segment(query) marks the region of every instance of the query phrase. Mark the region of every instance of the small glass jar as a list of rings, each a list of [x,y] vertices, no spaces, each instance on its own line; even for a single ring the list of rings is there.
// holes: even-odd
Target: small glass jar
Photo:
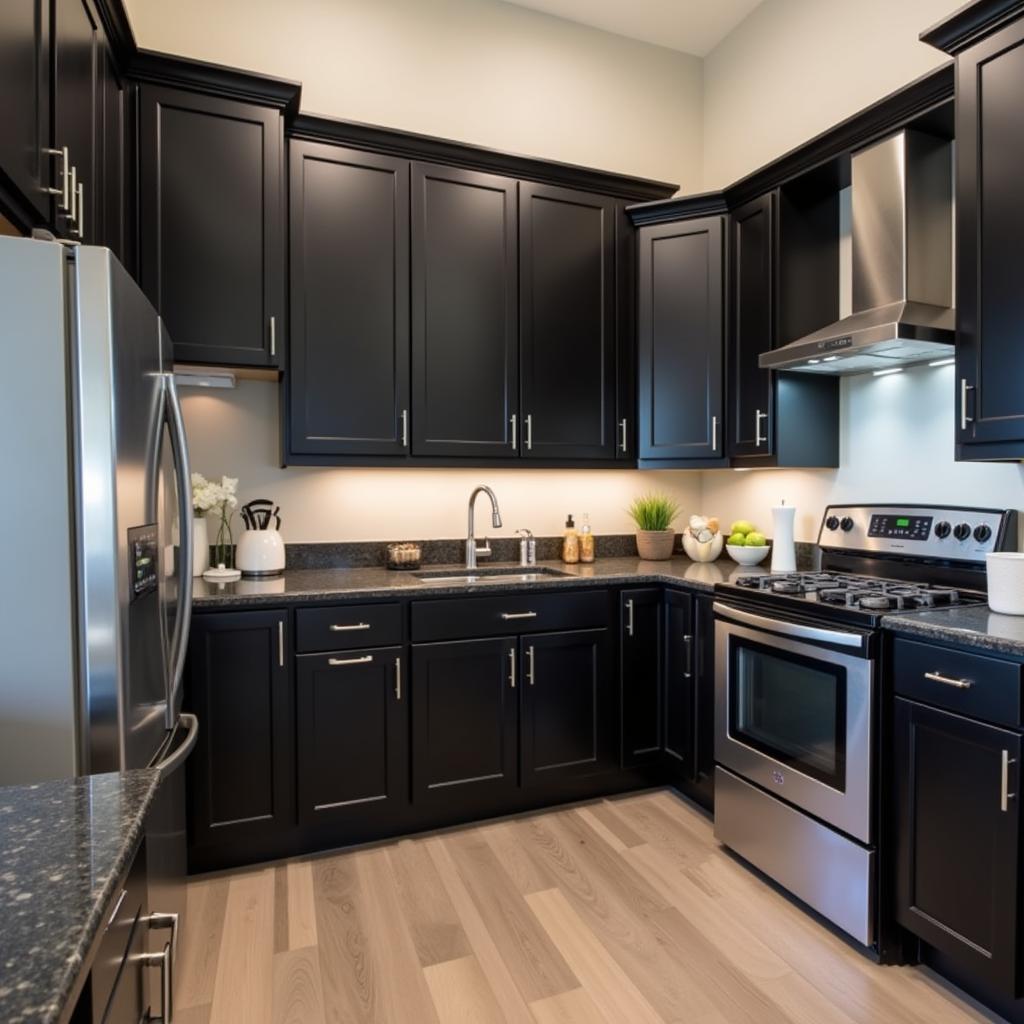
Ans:
[[[390,570],[418,570],[421,566],[421,545],[414,542],[400,542],[386,545],[386,567]]]

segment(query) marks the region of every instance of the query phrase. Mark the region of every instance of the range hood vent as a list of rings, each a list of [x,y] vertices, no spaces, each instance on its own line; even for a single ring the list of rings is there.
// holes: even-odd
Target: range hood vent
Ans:
[[[761,368],[845,375],[910,365],[951,356],[955,335],[955,312],[952,307],[952,155],[949,141],[908,129],[856,153],[851,160],[852,314],[826,327],[758,357]]]

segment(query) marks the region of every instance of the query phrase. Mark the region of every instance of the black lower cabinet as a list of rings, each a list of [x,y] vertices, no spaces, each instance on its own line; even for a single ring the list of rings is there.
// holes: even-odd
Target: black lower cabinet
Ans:
[[[900,698],[895,698],[895,743],[897,846],[897,921],[969,976],[1010,998],[1019,996],[1020,826],[1019,772],[1021,761],[1021,738],[1018,734]]]
[[[614,712],[608,629],[593,629],[526,636],[521,639],[524,678],[522,692],[521,745],[522,782],[524,786],[543,785],[554,779],[592,774],[615,767],[615,737],[612,728]]]
[[[696,655],[694,601],[690,594],[669,591],[665,594],[664,627],[664,760],[673,775],[695,779],[696,773],[695,697],[696,693],[695,676]]]
[[[404,688],[402,647],[367,650],[349,650],[332,654],[301,655],[297,658],[296,691],[298,821],[303,824],[362,822],[372,815],[386,813],[408,802],[407,740],[408,700]]]
[[[516,638],[489,638],[484,639],[413,645],[411,690],[412,720],[412,773],[413,799],[421,804],[498,799],[516,788],[519,665]]]
[[[195,848],[261,838],[291,826],[294,816],[293,692],[288,617],[283,611],[249,611],[195,616],[192,624],[185,700],[187,708],[199,717],[200,726],[196,748],[187,761],[190,861]]]
[[[620,677],[621,695],[621,765],[625,768],[656,762],[661,756],[662,740],[662,589],[655,587],[622,590],[620,598],[621,642]]]

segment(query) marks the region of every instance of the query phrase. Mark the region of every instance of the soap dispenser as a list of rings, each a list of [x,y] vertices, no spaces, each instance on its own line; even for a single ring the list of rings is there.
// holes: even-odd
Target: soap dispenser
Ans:
[[[566,527],[563,540],[562,561],[568,564],[574,564],[579,562],[580,558],[580,553],[579,536],[576,530],[572,515],[569,514],[566,521]]]
[[[581,563],[593,563],[595,559],[595,539],[589,519],[589,514],[584,513],[582,520],[582,524],[579,536],[579,558]]]

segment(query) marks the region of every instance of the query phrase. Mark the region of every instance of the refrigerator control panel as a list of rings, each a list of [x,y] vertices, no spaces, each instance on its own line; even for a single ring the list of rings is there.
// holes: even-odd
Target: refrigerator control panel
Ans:
[[[131,595],[134,600],[156,589],[158,580],[157,529],[155,524],[131,528],[128,531],[129,561],[131,572]]]

